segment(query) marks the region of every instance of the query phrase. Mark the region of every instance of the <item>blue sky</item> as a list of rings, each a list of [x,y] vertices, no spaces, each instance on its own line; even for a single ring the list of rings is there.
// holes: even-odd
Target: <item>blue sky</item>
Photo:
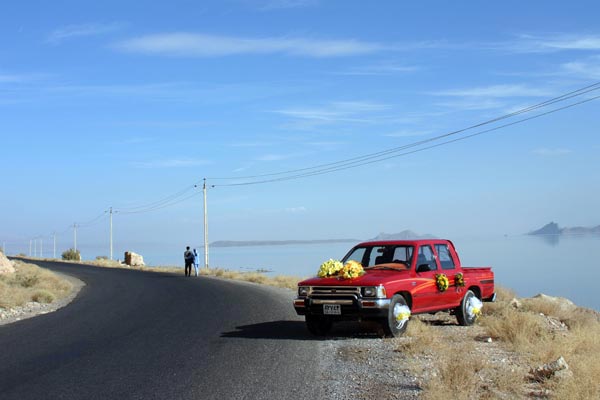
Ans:
[[[115,243],[122,248],[139,243],[202,243],[202,195],[193,185],[209,177],[209,207],[210,240],[292,239],[346,237],[362,239],[406,229],[448,237],[463,235],[520,234],[553,220],[564,226],[600,224],[597,208],[600,186],[599,100],[451,144],[350,169],[299,179],[244,186],[217,186],[265,179],[212,179],[226,177],[255,176],[305,168],[395,148],[471,126],[600,81],[600,35],[597,2],[399,2],[291,0],[228,0],[220,1],[119,2],[31,1],[7,3],[0,16],[0,106],[3,192],[0,198],[0,240],[23,252],[31,238],[58,232],[63,248],[72,238],[71,224],[81,224],[77,237],[83,243],[106,243],[108,232],[107,209],[114,206]],[[140,214],[155,202],[187,189],[171,206]],[[596,91],[574,99],[570,103],[600,94]]]

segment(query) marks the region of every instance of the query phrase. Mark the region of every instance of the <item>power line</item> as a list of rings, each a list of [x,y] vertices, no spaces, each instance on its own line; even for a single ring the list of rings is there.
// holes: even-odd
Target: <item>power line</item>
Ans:
[[[342,166],[348,164],[359,162],[415,147],[461,133],[525,113],[531,112],[540,108],[546,107],[553,104],[571,99],[585,94],[600,89],[600,82],[598,82],[587,86],[564,94],[531,106],[526,107],[510,113],[495,118],[444,134],[405,145],[389,149],[356,157],[329,163],[321,164],[309,167],[271,173],[248,176],[227,177],[215,178],[207,178],[215,180],[252,179],[273,176],[286,175],[294,173],[320,169],[326,167]],[[229,186],[226,184],[222,184],[214,186]]]
[[[240,186],[244,186],[284,181],[325,174],[375,163],[419,152],[444,145],[467,139],[514,125],[518,124],[547,115],[569,108],[599,99],[600,95],[590,98],[529,117],[462,137],[413,150],[394,155],[399,149],[404,150],[447,137],[451,136],[453,133],[443,135],[430,139],[414,143],[390,150],[374,153],[378,156],[368,156],[352,159],[359,161],[348,162],[350,161],[327,164],[331,167],[319,169],[309,172],[277,178],[246,182],[226,184],[216,184],[215,187]],[[393,154],[388,156],[384,158],[387,154]],[[549,104],[557,103],[555,101]],[[486,124],[478,124],[481,126]]]
[[[179,198],[183,196],[190,191],[194,189],[195,185],[189,185],[177,192],[154,202],[143,204],[138,206],[126,207],[115,207],[115,211],[116,210],[123,213],[130,213],[137,212],[140,210],[154,208],[170,202]]]
[[[168,203],[166,203],[148,208],[135,211],[119,211],[120,214],[135,214],[151,212],[178,204],[191,198],[200,194],[200,192],[195,192],[190,195],[187,196]]]

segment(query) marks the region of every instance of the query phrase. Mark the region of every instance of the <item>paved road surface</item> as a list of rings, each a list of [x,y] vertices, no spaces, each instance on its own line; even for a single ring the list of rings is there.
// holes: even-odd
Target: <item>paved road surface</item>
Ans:
[[[0,399],[229,399],[319,399],[318,344],[306,332],[302,320],[295,315],[291,302],[292,294],[282,290],[209,278],[197,278],[119,269],[110,269],[61,263],[39,262],[41,266],[73,275],[87,284],[71,304],[55,312],[0,327]]]

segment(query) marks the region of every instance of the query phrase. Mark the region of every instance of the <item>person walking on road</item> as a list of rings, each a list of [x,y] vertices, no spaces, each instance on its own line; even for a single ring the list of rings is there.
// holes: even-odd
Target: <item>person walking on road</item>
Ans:
[[[191,276],[191,269],[194,262],[194,255],[189,246],[188,247],[187,245],[186,250],[184,253],[185,269],[185,276]]]
[[[193,260],[195,272],[195,276],[198,277],[199,269],[199,256],[195,248],[193,250],[194,260]]]

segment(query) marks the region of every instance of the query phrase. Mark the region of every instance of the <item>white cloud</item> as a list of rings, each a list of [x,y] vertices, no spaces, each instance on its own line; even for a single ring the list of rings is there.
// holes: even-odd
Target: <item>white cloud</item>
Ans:
[[[461,97],[478,97],[493,98],[516,97],[546,97],[552,94],[550,91],[538,88],[535,88],[522,85],[508,84],[502,85],[495,85],[480,87],[442,91],[431,93],[430,94],[438,96]]]
[[[341,40],[318,40],[314,39],[281,37],[271,38],[248,38],[189,33],[165,33],[142,36],[119,42],[114,47],[125,52],[183,57],[215,57],[245,54],[285,54],[297,56],[320,57],[331,57],[361,55],[382,51],[388,48],[382,44],[351,39]]]
[[[561,66],[562,71],[568,74],[587,79],[600,79],[600,56],[596,56],[583,60],[575,61],[563,64]]]
[[[257,161],[279,161],[287,159],[294,157],[294,155],[284,154],[266,154],[256,158]]]
[[[361,122],[366,123],[373,122],[373,118],[372,114],[389,109],[391,107],[386,104],[362,101],[347,101],[345,102],[333,102],[318,108],[291,108],[278,110],[274,110],[273,112],[286,116],[301,120],[310,121],[317,123],[350,122]]]
[[[580,34],[558,34],[554,35],[539,36],[531,35],[521,35],[518,42],[510,46],[513,50],[521,52],[550,52],[570,50],[591,51],[600,50],[600,35]]]
[[[89,24],[70,25],[59,28],[54,31],[48,36],[47,41],[52,44],[59,44],[65,40],[80,37],[102,35],[116,31],[122,28],[124,24],[115,23],[109,24],[87,23]]]
[[[338,72],[337,74],[342,75],[371,76],[390,75],[399,74],[405,74],[415,72],[420,70],[421,68],[416,66],[412,66],[399,64],[389,63],[384,63],[380,64],[358,67],[352,68],[346,71]]]
[[[144,162],[133,162],[132,165],[138,168],[171,168],[192,167],[206,165],[210,163],[206,160],[184,159],[166,159],[164,160],[155,160]]]
[[[572,150],[564,148],[556,148],[552,149],[548,148],[538,148],[531,151],[535,154],[543,156],[560,156],[572,153]]]

